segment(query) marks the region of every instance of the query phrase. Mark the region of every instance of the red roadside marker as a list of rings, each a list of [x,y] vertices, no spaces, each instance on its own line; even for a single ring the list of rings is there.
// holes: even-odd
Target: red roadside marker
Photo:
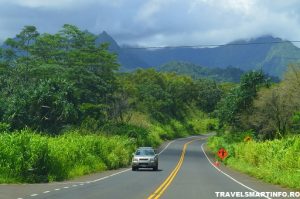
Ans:
[[[228,152],[223,148],[219,149],[219,150],[217,154],[220,159],[222,159],[222,160],[228,156]]]
[[[219,161],[215,161],[217,162],[214,162],[214,165],[218,167],[220,166],[220,165]]]

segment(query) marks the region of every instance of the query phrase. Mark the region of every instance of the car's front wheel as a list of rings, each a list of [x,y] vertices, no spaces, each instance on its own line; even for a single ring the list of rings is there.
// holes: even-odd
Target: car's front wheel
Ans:
[[[152,168],[154,169],[152,170],[157,171],[158,170],[158,166],[156,166]]]
[[[137,171],[139,169],[136,167],[132,166],[132,171]]]

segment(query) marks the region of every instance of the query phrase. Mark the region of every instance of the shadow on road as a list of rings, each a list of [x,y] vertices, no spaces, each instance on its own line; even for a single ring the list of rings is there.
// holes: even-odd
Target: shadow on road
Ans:
[[[141,168],[138,170],[134,172],[160,172],[164,170],[160,169],[159,169],[155,171],[153,169]]]

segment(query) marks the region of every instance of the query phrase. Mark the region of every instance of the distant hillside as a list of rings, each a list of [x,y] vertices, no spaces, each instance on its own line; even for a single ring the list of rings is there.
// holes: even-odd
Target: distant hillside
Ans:
[[[220,82],[239,82],[241,75],[245,72],[240,69],[232,67],[228,67],[224,69],[220,68],[209,68],[186,62],[178,62],[174,61],[166,64],[161,65],[155,68],[159,71],[164,72],[174,72],[177,74],[181,74],[188,75],[195,79],[204,78],[206,78],[214,80]]]
[[[225,68],[231,65],[239,68],[244,71],[255,69],[261,69],[265,72],[273,76],[281,77],[289,63],[300,62],[300,49],[289,42],[279,43],[277,42],[285,42],[281,39],[270,36],[264,36],[255,39],[247,40],[241,40],[230,43],[226,45],[213,48],[185,48],[181,47],[157,49],[125,48],[119,47],[113,39],[112,45],[114,46],[111,50],[116,52],[120,56],[119,60],[122,66],[123,70],[132,70],[139,67],[143,68],[154,67],[173,61],[187,62],[212,68],[216,67],[219,68]],[[106,37],[108,33],[102,34],[98,37]],[[106,41],[110,42],[110,39]]]
[[[267,54],[261,62],[257,64],[256,68],[263,68],[265,72],[266,71],[271,74],[280,76],[285,72],[286,68],[286,66],[290,63],[300,62],[300,49],[292,44],[293,43],[287,42],[289,43],[282,43],[274,45],[270,49]]]
[[[193,79],[206,78],[214,80],[220,82],[236,82],[234,83],[240,82],[240,80],[241,76],[246,72],[242,70],[241,69],[230,66],[229,66],[225,68],[212,68],[201,66],[192,63],[184,62],[180,62],[174,61],[166,64],[161,65],[157,67],[156,66],[156,70],[162,72],[173,72],[177,74],[184,75],[188,75],[192,77]],[[280,82],[279,78],[266,75],[274,82]]]

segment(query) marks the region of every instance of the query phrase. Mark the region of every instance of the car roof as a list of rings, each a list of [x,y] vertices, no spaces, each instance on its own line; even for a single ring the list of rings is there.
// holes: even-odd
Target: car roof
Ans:
[[[154,150],[152,147],[140,147],[137,149],[153,149]]]

